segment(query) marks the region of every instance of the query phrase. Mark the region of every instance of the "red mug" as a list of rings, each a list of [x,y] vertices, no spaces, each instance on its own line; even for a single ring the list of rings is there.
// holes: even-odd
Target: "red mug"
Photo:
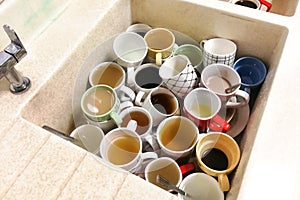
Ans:
[[[198,126],[199,132],[204,133],[208,132],[208,130],[213,131],[223,132],[227,132],[230,128],[230,124],[224,119],[220,116],[218,114],[221,108],[222,103],[219,97],[213,92],[208,89],[204,88],[197,88],[193,90],[185,97],[183,111],[184,109],[185,116],[191,120]]]

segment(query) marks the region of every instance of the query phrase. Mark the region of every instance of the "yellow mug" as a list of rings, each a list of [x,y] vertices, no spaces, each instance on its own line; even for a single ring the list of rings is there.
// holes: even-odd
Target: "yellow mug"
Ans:
[[[148,48],[148,57],[155,60],[156,65],[161,65],[163,59],[167,58],[172,54],[175,42],[175,37],[173,33],[167,29],[163,28],[154,28],[147,32],[144,38],[147,44]]]
[[[239,162],[240,158],[240,149],[236,141],[230,136],[224,133],[218,132],[211,132],[206,134],[201,134],[201,135],[196,147],[196,154],[197,162],[200,168],[206,173],[212,176],[218,177],[218,182],[222,191],[229,191],[230,187],[230,184],[228,179],[228,175],[235,169]]]

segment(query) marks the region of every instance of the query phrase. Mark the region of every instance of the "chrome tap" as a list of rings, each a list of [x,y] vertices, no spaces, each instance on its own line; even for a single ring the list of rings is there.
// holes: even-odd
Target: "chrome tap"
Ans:
[[[26,77],[22,77],[16,70],[14,66],[24,57],[26,56],[27,52],[14,30],[7,25],[4,25],[3,27],[9,38],[10,38],[11,42],[4,50],[0,52],[0,79],[4,77],[9,81],[10,85],[10,91],[15,94],[27,91],[30,88],[31,84],[30,79]]]

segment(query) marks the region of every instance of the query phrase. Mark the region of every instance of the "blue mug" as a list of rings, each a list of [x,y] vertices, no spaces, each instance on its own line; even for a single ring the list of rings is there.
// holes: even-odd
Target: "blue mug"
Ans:
[[[253,93],[257,93],[261,85],[265,79],[267,73],[267,69],[265,65],[260,59],[253,57],[242,57],[236,61],[233,66],[233,67],[237,72],[240,76],[241,80],[241,89],[249,93],[249,94]]]

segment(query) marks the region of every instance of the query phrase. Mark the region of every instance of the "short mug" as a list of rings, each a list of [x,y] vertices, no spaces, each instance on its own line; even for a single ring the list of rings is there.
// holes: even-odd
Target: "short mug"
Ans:
[[[238,73],[231,67],[227,65],[221,64],[212,64],[203,69],[201,76],[201,83],[204,87],[209,89],[219,96],[221,100],[223,105],[227,108],[236,108],[248,105],[250,98],[248,93],[240,89],[241,79]],[[238,100],[236,102],[232,102],[231,100],[232,96]],[[230,90],[225,90],[232,87],[234,88]]]
[[[175,37],[173,33],[169,30],[165,28],[155,28],[150,30],[145,34],[144,38],[148,46],[148,57],[150,57],[150,59],[154,59],[157,65],[161,65],[162,64],[162,60],[168,57],[172,54],[175,42]]]
[[[204,133],[210,130],[216,131],[220,131],[225,132],[229,130],[230,124],[218,114],[221,108],[221,101],[219,97],[214,93],[212,91],[205,88],[196,88],[189,93],[185,98],[183,104],[183,108],[185,116],[192,120],[198,127],[200,132]]]
[[[196,146],[196,156],[197,162],[202,171],[212,176],[218,177],[219,184],[222,191],[229,191],[230,187],[230,184],[228,179],[228,175],[235,169],[239,162],[240,158],[240,149],[236,141],[230,136],[224,133],[218,132],[212,132],[205,134],[202,133]]]
[[[142,150],[142,141],[139,135],[134,131],[127,128],[116,128],[107,133],[104,137],[100,145],[100,154],[104,161],[108,163],[114,167],[120,168],[133,173],[139,168],[142,163],[148,159],[157,159],[157,154],[153,152],[149,152],[143,153]]]
[[[213,38],[206,40],[202,40],[200,43],[200,48],[202,49],[203,53],[203,67],[205,67],[211,64],[216,63],[220,63],[225,64],[231,66],[233,65],[235,58],[237,49],[237,45],[232,41],[224,38]]]

